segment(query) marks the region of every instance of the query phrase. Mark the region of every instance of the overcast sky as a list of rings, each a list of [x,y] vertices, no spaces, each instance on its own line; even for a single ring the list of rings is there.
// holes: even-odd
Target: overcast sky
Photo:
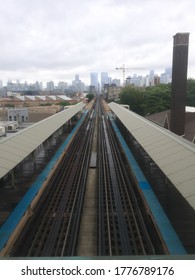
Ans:
[[[36,81],[65,81],[70,82],[74,80],[75,74],[79,74],[81,80],[88,84],[90,72],[108,72],[112,78],[122,78],[122,72],[114,69],[123,65],[130,68],[145,68],[145,70],[127,70],[126,75],[139,74],[146,74],[152,69],[159,74],[172,64],[173,36],[179,32],[190,32],[190,38],[188,69],[188,77],[195,77],[195,0],[189,0],[102,0],[35,0],[31,1],[25,0],[0,0],[0,79],[6,83],[8,79],[32,82]]]

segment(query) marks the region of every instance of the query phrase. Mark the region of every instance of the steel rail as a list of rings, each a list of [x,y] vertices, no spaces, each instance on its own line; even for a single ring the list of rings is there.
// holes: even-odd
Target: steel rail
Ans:
[[[123,213],[123,208],[120,193],[119,194],[118,182],[116,174],[116,171],[114,162],[115,160],[113,156],[113,151],[111,148],[105,120],[103,117],[103,124],[104,130],[105,142],[107,149],[107,154],[110,172],[111,174],[110,180],[111,178],[111,183],[112,187],[115,210],[116,217],[119,230],[119,238],[121,245],[122,255],[127,255],[132,253],[131,250],[130,242],[129,242],[127,225]]]
[[[72,201],[71,210],[69,215],[69,219],[68,224],[66,229],[65,240],[62,247],[61,252],[59,251],[53,252],[51,247],[49,246],[50,242],[54,243],[57,238],[58,231],[60,226],[60,231],[62,234],[63,223],[63,217],[65,210],[65,206],[67,203],[64,204],[62,200],[60,203],[61,207],[57,213],[58,216],[56,220],[57,221],[55,225],[53,225],[53,230],[51,229],[49,236],[45,244],[44,249],[42,253],[44,255],[73,255],[75,251],[76,242],[77,238],[82,207],[84,190],[86,181],[86,176],[88,167],[88,163],[86,162],[88,156],[88,162],[89,162],[90,149],[89,148],[89,141],[91,141],[91,137],[89,137],[89,130],[87,125],[86,132],[84,136],[83,140],[80,144],[79,150],[77,154],[78,155],[77,162],[78,160],[77,168],[75,168],[70,180],[67,184],[74,190],[73,195],[71,201]],[[66,244],[68,239],[68,246],[69,250],[65,250]],[[60,241],[59,239],[58,243],[59,245]],[[85,142],[87,138],[87,143]],[[69,236],[69,239],[66,238]],[[68,226],[71,225],[71,227]]]
[[[101,132],[99,140],[101,144],[100,143],[99,158],[100,156],[99,168],[101,172],[99,174],[99,190],[101,197],[99,207],[99,255],[117,255],[121,254],[120,243],[120,239],[116,236],[118,236],[118,226],[116,222],[116,211],[115,202],[113,198],[112,182],[111,178],[112,174],[110,173],[108,155],[107,149],[104,132],[104,128],[102,120],[103,112],[102,108],[100,106],[100,112],[101,116],[100,121],[100,130]],[[101,175],[104,179],[102,181]]]
[[[36,235],[29,251],[28,256],[32,256],[31,255],[34,249],[36,251],[32,254],[38,255],[41,254],[42,256],[44,250],[51,250],[53,243],[55,239],[50,237],[50,242],[47,249],[45,249],[45,239],[49,240],[48,239],[48,227],[51,233],[51,226],[54,231],[56,236],[56,229],[59,225],[59,214],[63,210],[63,206],[65,206],[71,195],[71,192],[73,192],[73,189],[65,187],[71,175],[75,161],[75,155],[80,147],[80,142],[82,138],[82,135],[78,134],[78,138],[76,137],[71,146],[69,153],[70,154],[69,161],[69,165],[67,161],[62,162],[61,166],[58,168],[62,170],[62,176],[56,171],[57,178],[60,178],[56,185],[55,191],[52,196],[50,194],[50,202],[47,197],[47,204],[46,202],[47,210],[43,214],[42,220]],[[44,246],[42,249],[42,243]],[[83,124],[82,128],[85,125]],[[79,163],[78,161],[75,162]],[[55,216],[58,215],[58,217]]]
[[[99,136],[98,145],[98,168],[99,172],[98,176],[99,180],[99,244],[98,248],[99,252],[99,255],[103,254],[104,256],[106,253],[106,247],[108,247],[108,253],[111,257],[112,255],[112,243],[111,238],[112,240],[111,233],[111,228],[109,216],[109,200],[107,191],[104,190],[104,186],[108,184],[107,180],[108,180],[105,166],[106,158],[104,151],[105,151],[104,146],[104,136],[103,132],[102,115],[102,107],[101,109],[99,102],[98,111]],[[106,231],[107,235],[104,234]]]
[[[61,228],[61,223],[59,221],[64,219],[64,224],[68,224],[67,220],[70,216],[69,212],[64,212],[66,207],[71,208],[71,204],[74,204],[75,199],[75,194],[76,190],[72,186],[73,181],[80,177],[79,183],[81,182],[80,169],[77,173],[75,166],[79,167],[79,165],[82,170],[85,164],[81,164],[83,155],[82,149],[86,144],[81,144],[84,140],[83,133],[86,129],[89,121],[89,116],[88,116],[79,130],[76,137],[73,140],[67,152],[65,157],[60,164],[56,173],[57,174],[55,179],[52,178],[52,182],[51,185],[46,192],[44,199],[41,199],[42,204],[44,201],[44,206],[37,207],[38,219],[34,218],[35,224],[31,225],[30,231],[33,230],[32,234],[30,238],[25,237],[27,245],[24,251],[23,249],[23,254],[30,256],[55,255],[61,255],[57,252],[60,246],[56,245],[56,239],[60,238],[59,237],[59,228]],[[17,251],[20,251],[21,247],[17,250],[16,251],[15,255],[17,255]],[[84,138],[88,141],[88,135]],[[55,246],[58,248],[56,252],[54,248]],[[54,184],[58,185],[55,188]],[[29,230],[25,232],[29,233]],[[52,229],[53,233],[50,233]],[[57,244],[59,244],[58,240]]]
[[[121,157],[121,153],[119,149],[119,144],[116,140],[116,138],[113,132],[111,125],[109,125],[109,135],[113,149],[114,159],[115,157],[116,172],[118,179],[119,185],[119,189],[123,203],[124,207],[124,213],[126,213],[126,217],[129,230],[129,234],[131,238],[132,247],[134,254],[154,254],[154,248],[150,239],[138,205],[136,197],[133,190],[132,185],[127,175],[127,171],[124,165],[124,163]]]
[[[89,129],[88,127],[88,132],[86,135],[87,141],[85,141],[85,146],[83,154],[84,159],[82,162],[81,168],[79,174],[79,179],[77,185],[77,192],[75,196],[74,203],[72,209],[71,217],[69,221],[69,226],[67,227],[71,226],[71,230],[67,231],[70,237],[69,239],[67,252],[65,249],[67,238],[65,240],[61,256],[66,255],[72,256],[75,255],[76,248],[78,236],[82,208],[84,197],[86,183],[87,177],[90,158],[91,152],[92,141],[95,124],[94,120],[93,118],[93,123],[91,123]]]
[[[99,178],[99,193],[101,202],[99,204],[99,216],[100,214],[99,223],[99,254],[103,255],[110,254],[108,255],[118,254],[125,255],[155,253],[140,212],[138,204],[130,182],[125,169],[123,161],[120,155],[121,151],[119,150],[115,135],[109,122],[101,107],[101,113],[103,116],[103,124],[99,126],[101,136],[99,147],[99,152],[103,155],[99,162],[100,167]],[[108,244],[109,248],[105,248],[106,243]],[[105,218],[105,212],[106,214],[106,221]]]
[[[105,112],[99,97],[97,97],[97,102],[91,109],[68,148],[64,156],[56,169],[55,175],[51,179],[36,207],[33,214],[11,253],[10,256],[36,256],[34,257],[48,256],[52,257],[73,256],[76,254],[76,250],[83,205],[92,144],[95,125],[95,120],[98,119],[98,212],[98,255],[102,256],[155,254],[154,247],[150,238],[143,214],[140,209],[140,200],[138,204],[137,195],[138,191],[134,189],[136,185],[132,177],[127,174],[127,169],[129,170],[125,165],[125,156],[122,156],[121,149],[112,126]]]

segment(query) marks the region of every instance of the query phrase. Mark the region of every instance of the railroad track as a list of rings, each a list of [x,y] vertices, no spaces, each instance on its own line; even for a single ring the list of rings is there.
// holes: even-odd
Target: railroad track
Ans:
[[[79,226],[83,201],[90,154],[94,125],[93,110],[91,114],[89,114],[78,131],[66,153],[66,154],[56,171],[43,196],[37,206],[32,217],[29,221],[25,228],[26,228],[12,251],[11,255],[16,256],[61,256],[68,255],[70,256],[75,254],[76,244],[78,236]]]
[[[148,217],[144,212],[144,207],[140,207],[140,198],[138,202],[139,195],[133,187],[134,184],[128,175],[124,159],[121,155],[121,150],[110,122],[104,111],[100,97],[97,97],[97,101],[90,110],[70,145],[56,170],[55,174],[50,181],[36,207],[33,214],[27,223],[22,233],[10,252],[10,256],[24,256],[35,257],[48,256],[52,257],[57,256],[76,256],[79,231],[87,177],[91,152],[92,142],[95,124],[98,118],[98,182],[97,189],[98,211],[97,224],[95,230],[98,230],[97,255],[102,256],[135,255],[152,255],[158,253],[162,254],[167,253],[160,248],[159,251],[152,235],[156,236],[158,233],[155,229],[154,225],[146,225]]]
[[[99,255],[138,255],[155,254],[154,248],[147,231],[138,203],[125,167],[123,159],[121,157],[121,151],[117,142],[110,123],[102,108],[100,106],[99,123],[99,155],[102,155],[99,158]]]

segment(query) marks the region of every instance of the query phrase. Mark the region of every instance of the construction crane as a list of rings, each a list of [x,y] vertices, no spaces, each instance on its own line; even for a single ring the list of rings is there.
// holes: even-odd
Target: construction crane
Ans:
[[[125,65],[124,63],[122,67],[117,67],[114,69],[118,70],[122,70],[123,72],[123,85],[125,85],[125,71],[128,70],[143,70],[146,68],[133,68],[125,67]]]

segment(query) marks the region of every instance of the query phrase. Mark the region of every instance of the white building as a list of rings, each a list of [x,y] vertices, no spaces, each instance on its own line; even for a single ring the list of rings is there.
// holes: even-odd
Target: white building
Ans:
[[[46,87],[48,91],[53,91],[54,89],[54,82],[53,81],[49,81],[48,83],[47,81]]]
[[[8,115],[8,121],[14,121],[20,123],[27,122],[29,121],[29,117],[28,108],[11,108],[13,109],[8,109],[7,113]]]
[[[65,82],[61,81],[59,82],[58,83],[58,89],[63,92],[64,92],[64,91],[68,86],[69,85]]]

